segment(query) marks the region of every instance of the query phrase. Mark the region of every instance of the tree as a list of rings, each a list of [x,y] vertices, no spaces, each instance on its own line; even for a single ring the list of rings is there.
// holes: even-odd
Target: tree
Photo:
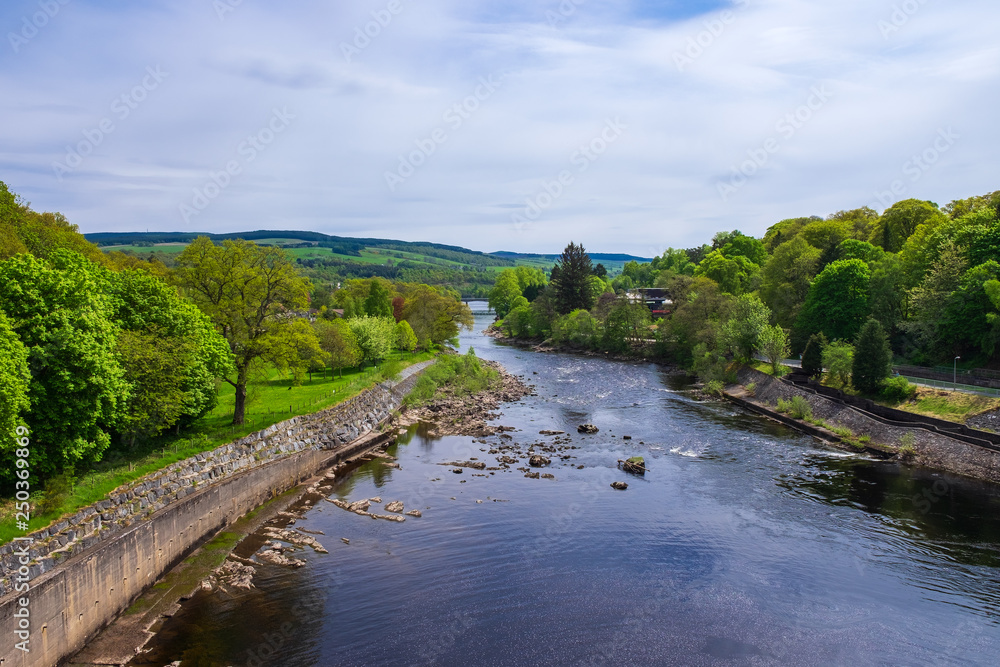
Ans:
[[[593,275],[594,275],[602,279],[602,280],[607,279],[608,275],[607,269],[602,263],[598,263],[593,270]]]
[[[773,317],[778,324],[789,327],[794,324],[808,294],[810,285],[818,270],[821,252],[809,244],[801,237],[797,236],[791,240],[777,247],[773,255],[762,268],[760,294],[763,301],[772,309]]]
[[[880,322],[888,335],[892,336],[897,333],[900,325],[905,319],[907,294],[902,262],[897,254],[886,254],[873,265],[869,290],[869,304],[872,317]]]
[[[331,367],[339,372],[341,378],[344,368],[357,366],[362,361],[362,353],[355,336],[347,320],[340,319],[330,321],[320,320],[313,325],[322,350],[328,354]]]
[[[781,369],[781,361],[787,357],[790,349],[788,337],[784,329],[777,325],[764,327],[761,333],[759,342],[761,351],[771,364],[773,374],[776,376],[780,375]]]
[[[411,352],[415,349],[418,341],[416,336],[410,324],[404,320],[400,320],[395,327],[395,345],[400,351]]]
[[[575,310],[582,309],[589,310],[595,300],[590,285],[590,279],[592,272],[592,261],[583,246],[571,242],[566,247],[557,262],[558,271],[553,273],[553,280],[556,290],[556,300],[557,308],[560,314],[567,314]]]
[[[392,294],[387,284],[383,279],[373,278],[369,284],[369,291],[364,303],[365,314],[374,317],[393,317]]]
[[[422,284],[412,285],[407,286],[399,285],[399,289],[405,289],[406,304],[404,308],[404,319],[409,322],[418,338],[419,345],[426,348],[431,343],[440,345],[457,337],[461,327],[471,331],[474,324],[474,319],[468,306],[461,301],[458,294],[443,288],[437,288]]]
[[[194,345],[189,341],[154,330],[148,332],[125,330],[119,337],[117,351],[131,389],[126,407],[118,424],[118,429],[129,447],[134,447],[137,440],[151,437],[174,425],[184,413],[189,396],[183,387],[187,379],[185,371],[190,367],[194,352]]]
[[[513,269],[505,269],[498,274],[494,285],[489,294],[489,307],[495,311],[498,319],[503,319],[511,309],[513,300],[518,297],[522,296],[522,292],[517,275]]]
[[[802,349],[805,340],[813,333],[822,332],[830,339],[854,339],[869,313],[868,294],[870,279],[870,269],[866,263],[858,259],[833,261],[818,275],[811,285],[804,305],[796,322],[796,334],[800,343],[794,347]]]
[[[8,459],[15,446],[16,435],[15,428],[22,423],[22,415],[29,407],[28,392],[31,378],[27,361],[28,355],[27,350],[19,339],[9,319],[0,310],[0,451]]]
[[[763,264],[768,258],[767,250],[763,242],[755,238],[744,235],[739,232],[734,232],[735,235],[721,248],[721,254],[726,257],[732,259],[739,257],[744,257],[752,263],[759,266]]]
[[[223,378],[235,388],[234,425],[244,424],[248,381],[254,365],[268,360],[280,368],[302,369],[304,350],[318,350],[318,342],[307,321],[298,317],[293,311],[307,306],[310,282],[298,274],[294,265],[282,249],[274,246],[263,247],[244,240],[225,240],[219,247],[206,237],[199,237],[178,256],[173,276],[179,286],[212,321],[228,343],[234,358],[236,379]]]
[[[810,336],[802,356],[801,365],[803,372],[809,377],[815,379],[819,379],[823,372],[823,355],[828,342],[824,334],[818,333]]]
[[[589,349],[596,346],[600,330],[600,322],[587,311],[583,310],[577,310],[558,319],[553,327],[552,338],[555,343],[573,346],[578,348]]]
[[[944,221],[945,217],[934,203],[913,199],[908,199],[896,203],[884,211],[878,222],[873,228],[870,239],[872,243],[880,246],[888,252],[900,252],[907,240],[917,229],[921,225],[933,225]]]
[[[827,370],[827,374],[830,381],[837,384],[841,389],[848,386],[851,380],[851,374],[853,366],[854,347],[848,343],[841,341],[834,341],[825,347],[823,353],[823,365]]]
[[[365,316],[351,319],[347,322],[355,336],[364,360],[372,362],[376,364],[390,355],[395,341],[395,327],[390,317],[379,317]]]
[[[952,295],[959,289],[962,277],[968,266],[962,251],[949,241],[942,246],[939,257],[933,264],[930,271],[919,286],[910,291],[911,319],[905,323],[904,328],[914,336],[919,346],[928,357],[933,358],[951,351],[948,347],[953,342],[946,338],[942,329],[946,320],[946,314]]]
[[[112,311],[98,267],[77,253],[57,248],[49,254],[46,262],[24,253],[0,263],[0,308],[10,321],[27,351],[31,378],[28,395],[32,405],[23,417],[31,431],[32,444],[29,460],[33,474],[45,478],[85,461],[98,461],[111,441],[111,431],[118,422],[130,389],[116,354],[119,327],[111,320]],[[5,475],[9,479],[15,469],[10,459]]]
[[[890,349],[887,335],[879,322],[873,319],[869,319],[862,328],[856,341],[851,373],[853,386],[864,394],[876,394],[880,389],[884,381],[891,373],[892,354]]]
[[[749,362],[760,347],[762,337],[767,328],[770,317],[770,311],[767,307],[756,295],[748,294],[737,298],[730,318],[720,333],[722,347],[730,349],[738,361]]]
[[[650,320],[650,311],[643,303],[635,303],[624,297],[619,299],[611,309],[605,322],[602,343],[604,349],[615,352],[625,352],[632,346],[640,345],[653,335],[649,332]]]

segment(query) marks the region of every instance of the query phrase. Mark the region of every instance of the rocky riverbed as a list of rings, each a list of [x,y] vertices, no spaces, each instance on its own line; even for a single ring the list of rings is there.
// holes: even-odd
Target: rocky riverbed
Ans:
[[[421,422],[432,425],[428,436],[466,435],[477,437],[487,437],[501,432],[513,430],[513,428],[486,423],[500,417],[499,408],[502,403],[512,402],[534,393],[534,388],[524,382],[521,378],[510,373],[498,362],[480,360],[483,365],[497,372],[501,378],[492,388],[473,395],[456,396],[450,388],[442,388],[432,400],[418,407],[405,409],[395,423],[399,427],[407,427]]]

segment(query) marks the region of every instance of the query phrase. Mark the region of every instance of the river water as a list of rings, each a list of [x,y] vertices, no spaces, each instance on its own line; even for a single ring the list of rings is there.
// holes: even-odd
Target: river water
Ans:
[[[1000,496],[996,487],[845,453],[723,402],[695,400],[682,378],[652,364],[615,362],[596,357],[538,353],[500,344],[480,334],[490,318],[477,317],[476,332],[463,335],[461,343],[536,384],[538,395],[504,406],[500,424],[515,426],[511,442],[526,444],[551,440],[537,431],[552,428],[572,434],[571,459],[554,458],[549,470],[557,479],[528,479],[518,470],[455,473],[437,463],[474,457],[495,466],[487,446],[465,436],[430,439],[413,430],[389,451],[398,457],[398,471],[377,461],[365,464],[337,486],[334,495],[352,501],[377,495],[422,510],[424,516],[397,523],[370,520],[321,501],[296,527],[322,531],[329,554],[299,553],[308,565],[296,570],[263,566],[250,592],[198,594],[164,628],[142,665],[285,665],[694,665],[996,665],[1000,659]],[[616,470],[616,459],[643,455],[650,470],[643,479]],[[577,435],[576,426],[589,421],[601,429],[597,435]],[[629,482],[626,492],[609,487],[615,479]]]

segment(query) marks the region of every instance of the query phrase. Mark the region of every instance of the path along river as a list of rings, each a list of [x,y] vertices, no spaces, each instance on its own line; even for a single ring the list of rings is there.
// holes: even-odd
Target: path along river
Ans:
[[[152,653],[135,664],[228,665],[572,665],[589,664],[766,665],[997,665],[1000,656],[1000,493],[996,487],[847,454],[722,402],[700,402],[687,390],[684,379],[652,364],[615,362],[595,357],[538,353],[500,344],[480,334],[490,318],[477,317],[476,332],[463,335],[462,344],[536,385],[538,395],[504,406],[500,424],[515,426],[512,443],[551,441],[538,430],[562,430],[572,435],[571,459],[552,458],[555,480],[526,478],[517,470],[454,473],[437,463],[474,457],[495,466],[489,447],[466,437],[425,438],[414,430],[389,451],[399,457],[400,470],[374,460],[340,483],[333,494],[350,501],[376,496],[422,510],[424,516],[397,523],[370,520],[321,501],[297,527],[323,531],[328,554],[300,553],[307,566],[294,570],[263,565],[250,592],[198,594],[165,626]],[[651,471],[640,479],[615,470],[618,457],[643,455]],[[597,435],[577,435],[576,426],[589,421],[601,429]],[[629,482],[626,492],[608,486],[618,478]]]

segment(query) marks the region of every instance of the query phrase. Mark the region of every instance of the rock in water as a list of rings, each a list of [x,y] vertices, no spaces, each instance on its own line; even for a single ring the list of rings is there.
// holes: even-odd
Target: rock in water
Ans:
[[[407,516],[418,517],[422,517],[422,513],[418,510],[413,509],[415,510],[410,510],[405,513]]]
[[[628,487],[628,483],[620,481],[615,482],[611,483],[611,487],[617,490],[626,490]]]
[[[386,504],[384,509],[389,512],[400,513],[404,512],[404,503],[401,501],[393,501]]]
[[[529,457],[529,465],[535,467],[541,467],[549,464],[552,461],[548,458],[537,454]]]
[[[583,424],[578,426],[578,432],[588,434],[595,434],[599,432],[598,428],[592,424]]]

